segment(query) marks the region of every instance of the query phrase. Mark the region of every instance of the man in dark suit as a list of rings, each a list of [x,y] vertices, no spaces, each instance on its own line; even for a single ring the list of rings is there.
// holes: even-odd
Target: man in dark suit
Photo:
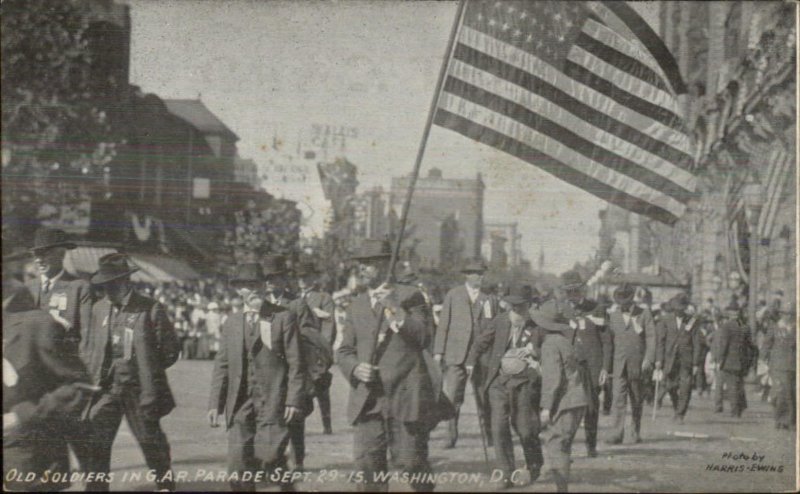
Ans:
[[[587,385],[584,381],[585,372],[581,372],[574,342],[576,331],[570,327],[569,321],[563,314],[563,309],[555,299],[544,302],[532,315],[534,322],[546,331],[541,350],[541,369],[542,377],[540,423],[544,427],[548,427],[545,439],[545,452],[548,464],[556,484],[557,492],[567,492],[571,461],[570,456],[573,439],[579,427],[589,400],[587,396]]]
[[[605,384],[611,371],[612,359],[611,336],[606,327],[604,308],[585,296],[585,283],[577,271],[568,271],[561,276],[561,288],[567,301],[563,314],[570,320],[570,325],[575,332],[574,344],[581,371],[584,372],[583,380],[587,388],[588,402],[583,420],[584,424],[587,452],[588,457],[596,457],[597,436],[600,404],[598,395]]]
[[[66,272],[64,268],[64,262],[67,250],[75,249],[76,245],[68,240],[65,233],[60,229],[40,228],[36,233],[33,246],[31,250],[39,277],[29,280],[26,284],[33,297],[36,308],[48,311],[54,319],[64,326],[70,339],[79,342],[86,330],[91,314],[93,300],[89,283]]]
[[[628,398],[630,398],[633,422],[633,439],[635,443],[641,442],[640,433],[643,402],[641,383],[643,375],[652,370],[655,354],[655,325],[650,311],[634,304],[635,288],[627,283],[623,283],[613,294],[616,307],[612,309],[609,315],[609,328],[612,336],[613,360],[613,391],[614,425],[612,433],[606,442],[610,444],[621,444],[623,440]]]
[[[796,375],[797,355],[796,351],[797,337],[796,303],[792,303],[788,306],[780,306],[777,310],[779,315],[777,321],[773,321],[769,324],[763,346],[763,358],[768,362],[770,378],[772,379],[772,401],[775,412],[775,428],[780,429],[790,429],[796,425]]]
[[[481,287],[486,267],[482,260],[470,260],[462,270],[466,277],[466,283],[450,290],[444,298],[434,342],[434,359],[444,364],[444,392],[456,408],[456,416],[449,423],[447,448],[454,448],[458,437],[458,411],[464,400],[464,395],[467,379],[473,368],[468,369],[465,363],[471,347],[481,330],[481,325],[495,316],[498,308],[495,299],[482,292]],[[483,405],[479,400],[479,408],[484,409]]]
[[[700,370],[702,354],[702,336],[697,318],[688,316],[686,312],[689,302],[688,296],[684,293],[679,293],[669,301],[670,311],[663,314],[657,324],[656,355],[655,359],[656,379],[664,381],[663,393],[669,393],[673,405],[675,422],[682,423],[690,400],[693,378]],[[660,402],[661,396],[655,398]]]
[[[155,472],[156,486],[160,489],[174,490],[169,442],[160,425],[160,419],[170,413],[175,404],[165,371],[177,361],[180,350],[177,336],[163,306],[157,302],[139,294],[133,288],[130,277],[137,269],[128,264],[127,256],[120,254],[110,254],[99,259],[99,269],[91,278],[92,284],[104,291],[105,296],[93,306],[91,322],[81,346],[81,354],[93,383],[103,389],[95,396],[87,412],[91,433],[90,437],[91,453],[89,471],[107,473],[110,469],[112,445],[124,415],[143,452],[148,467]],[[109,490],[108,482],[97,481],[89,484],[87,488],[93,490]]]
[[[485,353],[489,353],[486,378],[480,391],[491,407],[491,424],[497,467],[503,474],[502,480],[504,489],[514,485],[512,473],[515,469],[514,450],[510,427],[512,426],[520,439],[531,483],[539,477],[543,461],[542,451],[539,439],[539,400],[541,388],[541,375],[539,371],[539,361],[540,349],[544,336],[543,330],[530,321],[529,311],[533,292],[529,285],[515,285],[503,299],[511,309],[489,322],[474,344],[467,361],[469,365],[474,365],[478,358]]]
[[[388,470],[387,453],[391,451],[394,464],[408,474],[421,474],[422,478],[410,486],[416,491],[433,491],[434,484],[429,477],[428,446],[429,432],[435,424],[436,396],[424,352],[430,342],[432,329],[424,315],[424,297],[415,289],[401,284],[385,284],[390,256],[388,242],[367,239],[363,241],[359,254],[353,258],[359,262],[359,283],[367,288],[352,300],[348,307],[342,342],[337,353],[339,366],[350,387],[348,406],[348,420],[354,427],[354,451],[356,470],[363,473],[364,477],[357,487],[361,492],[387,491],[387,480],[377,477]]]
[[[321,338],[321,321],[305,300],[292,293],[285,258],[279,255],[266,255],[263,261],[266,296],[267,302],[282,307],[295,315],[298,325],[298,337],[301,358],[300,369],[304,377],[304,401],[299,414],[287,423],[294,462],[294,470],[303,471],[305,456],[305,418],[312,413],[315,390],[318,385],[322,387],[323,374],[327,372],[327,367],[332,365],[332,353],[328,352],[329,348],[328,343]]]
[[[253,480],[242,480],[245,473],[252,475],[258,470],[270,472],[286,465],[285,451],[290,439],[287,425],[299,415],[304,402],[304,379],[300,366],[300,353],[297,316],[293,312],[264,300],[264,276],[259,263],[246,263],[237,267],[236,273],[230,282],[244,301],[243,311],[230,314],[223,325],[219,351],[216,356],[212,377],[208,416],[211,427],[219,427],[219,416],[224,413],[228,436],[228,469],[230,474],[237,474],[239,480],[230,481],[232,490],[254,492],[256,487]]]
[[[750,364],[746,346],[751,345],[749,331],[739,323],[740,310],[736,302],[732,301],[725,309],[723,315],[724,321],[714,335],[712,350],[716,368],[722,381],[716,384],[720,386],[725,385],[731,404],[731,417],[740,417],[746,406],[746,398],[744,388],[744,377],[748,372]],[[717,412],[722,412],[723,405],[722,400],[723,392],[717,395],[715,406]]]
[[[335,306],[332,296],[318,288],[319,272],[313,262],[307,260],[300,263],[297,269],[298,285],[300,292],[299,298],[306,303],[319,321],[319,336],[326,347],[314,353],[324,350],[324,354],[306,357],[307,369],[313,384],[313,395],[316,399],[319,407],[323,425],[323,434],[332,435],[331,418],[330,389],[332,381],[332,375],[329,368],[333,353],[333,345],[336,339],[336,325],[334,317]]]
[[[21,283],[9,278],[3,278],[3,482],[4,490],[41,492],[63,490],[71,484],[68,479],[56,482],[44,476],[46,471],[64,473],[69,471],[69,461],[65,435],[77,426],[81,409],[88,403],[90,387],[85,367],[79,358],[75,344],[67,338],[65,328],[44,311],[35,309],[33,297]],[[33,476],[18,479],[12,471]]]

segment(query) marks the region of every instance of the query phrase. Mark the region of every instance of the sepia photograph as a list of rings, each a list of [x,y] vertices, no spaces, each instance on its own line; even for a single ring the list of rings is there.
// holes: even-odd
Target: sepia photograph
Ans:
[[[350,0],[0,0],[2,143],[3,491],[272,492],[794,492],[798,491],[797,380],[798,223],[797,28],[800,18],[797,1]]]

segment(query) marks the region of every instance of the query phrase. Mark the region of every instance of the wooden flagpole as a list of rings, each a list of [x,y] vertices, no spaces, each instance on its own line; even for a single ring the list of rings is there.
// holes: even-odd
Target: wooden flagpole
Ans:
[[[393,249],[386,282],[392,284],[395,280],[395,270],[399,255],[413,194],[420,170],[427,142],[440,96],[445,77],[452,59],[452,54],[456,39],[466,7],[467,0],[460,0],[457,12],[448,43],[446,53],[446,57],[440,71],[428,116],[417,155],[404,203],[397,238]]]

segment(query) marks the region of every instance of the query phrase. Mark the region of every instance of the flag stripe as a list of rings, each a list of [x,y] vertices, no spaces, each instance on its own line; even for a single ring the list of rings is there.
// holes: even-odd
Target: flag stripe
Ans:
[[[567,59],[582,66],[599,77],[612,82],[618,88],[634,96],[654,104],[677,115],[678,109],[673,96],[667,92],[646,83],[613,65],[607,63],[580,47],[576,46],[570,52]]]
[[[687,153],[690,148],[689,138],[685,133],[676,132],[670,127],[630,107],[621,105],[607,95],[570,78],[554,67],[528,52],[506,44],[468,26],[462,26],[459,45],[464,45],[488,56],[485,66],[489,67],[494,63],[501,67],[506,65],[519,69],[530,76],[563,91],[567,95],[590,106],[600,112],[610,115],[618,121],[627,123],[636,128],[650,130],[649,134],[670,145],[675,149]],[[503,76],[499,70],[487,70],[501,76]],[[462,48],[457,46],[456,53]],[[672,159],[676,163],[682,160]]]
[[[677,165],[674,173],[680,177],[679,182],[686,184],[695,177],[685,169],[689,168],[693,158],[688,154],[651,135],[647,134],[572,96],[560,88],[530,73],[462,44],[458,44],[454,53],[454,59],[509,82],[549,100],[588,122],[657,156],[662,159]],[[555,69],[545,66],[539,74],[546,76],[554,76],[558,74]],[[650,130],[654,134],[663,135],[667,129],[657,128]],[[641,124],[646,122],[633,122]]]
[[[622,21],[644,45],[653,57],[659,63],[670,82],[676,94],[683,94],[687,90],[682,78],[676,61],[663,41],[630,5],[621,1],[602,1],[602,6],[608,9]]]
[[[764,238],[769,238],[771,234],[775,216],[776,216],[782,193],[788,175],[790,159],[788,154],[782,149],[774,153],[767,184],[766,195],[767,201],[759,219],[759,237]]]
[[[641,98],[635,96],[615,86],[610,82],[594,74],[587,69],[569,60],[564,61],[564,74],[608,96],[619,104],[630,108],[679,132],[684,132],[682,121],[677,115],[670,111]]]
[[[455,77],[509,100],[519,103],[529,110],[541,114],[547,115],[558,124],[570,129],[582,137],[590,140],[610,152],[615,152],[637,163],[648,163],[652,171],[683,188],[688,195],[694,189],[696,180],[692,174],[666,160],[662,157],[650,152],[629,136],[629,132],[642,136],[645,143],[660,143],[637,131],[617,122],[601,113],[593,110],[573,100],[574,104],[565,104],[564,98],[571,100],[569,96],[559,94],[550,86],[541,91],[522,81],[518,83],[508,81],[493,74],[483,71],[456,58],[451,66],[451,74]],[[518,70],[510,68],[517,75],[525,76],[530,74],[518,74]],[[616,127],[616,132],[612,133],[608,132],[612,127]],[[525,90],[530,87],[531,91]]]
[[[689,191],[633,161],[605,149],[595,144],[590,140],[576,134],[572,130],[528,109],[521,105],[451,76],[445,82],[444,91],[456,95],[514,120],[572,149],[589,160],[598,161],[606,167],[662,192],[683,203],[688,202],[691,196]]]
[[[595,178],[568,166],[562,162],[545,154],[529,145],[495,130],[476,123],[469,119],[439,107],[434,118],[437,125],[450,129],[476,141],[489,145],[527,162],[531,163],[553,175],[602,199],[668,224],[674,224],[677,219],[678,215],[665,208],[652,204],[622,190],[617,187],[609,185]]]
[[[513,118],[473,102],[458,95],[447,92],[442,95],[442,107],[450,112],[472,119],[478,123],[526,144],[553,158],[569,164],[569,166],[619,189],[668,210],[674,214],[678,211],[682,211],[685,207],[681,202],[646,183],[636,180],[632,180],[628,174],[611,167],[602,158],[587,156],[571,146],[554,139],[537,128],[523,124]]]
[[[658,64],[646,50],[641,45],[632,43],[621,35],[608,27],[601,22],[596,21],[590,16],[582,30],[584,34],[593,37],[597,42],[608,45],[617,51],[622,53],[643,63],[662,80],[664,77],[663,72]]]
[[[659,75],[653,71],[645,64],[610,46],[596,40],[584,31],[578,37],[575,44],[609,64],[613,65],[645,83],[654,86],[663,91],[669,93],[669,89]]]

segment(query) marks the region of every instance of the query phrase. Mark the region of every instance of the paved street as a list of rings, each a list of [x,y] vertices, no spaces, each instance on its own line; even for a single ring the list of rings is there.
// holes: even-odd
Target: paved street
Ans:
[[[600,456],[593,459],[586,458],[582,430],[576,437],[571,490],[601,492],[655,492],[730,491],[741,492],[788,491],[794,488],[794,432],[776,431],[772,425],[770,405],[760,402],[755,391],[748,389],[749,408],[740,420],[712,413],[710,397],[693,398],[685,424],[677,426],[672,423],[668,397],[655,423],[651,421],[652,409],[648,409],[643,424],[643,443],[614,446],[599,445]],[[175,473],[185,472],[189,480],[178,483],[181,491],[227,490],[227,484],[202,478],[225,471],[226,437],[223,428],[211,429],[204,423],[212,361],[180,361],[168,373],[179,407],[162,422],[172,446]],[[352,435],[344,419],[347,394],[346,383],[336,371],[333,387],[333,414],[334,436],[324,436],[317,411],[307,421],[307,480],[297,484],[299,490],[314,491],[354,490],[355,485],[347,482],[347,476],[351,471]],[[462,414],[462,437],[456,450],[444,450],[445,427],[441,425],[432,435],[430,455],[435,472],[446,472],[454,480],[439,484],[439,490],[462,491],[492,491],[499,485],[491,482],[490,469],[484,463],[473,398],[469,393]],[[144,480],[146,471],[141,453],[127,427],[123,425],[114,447],[112,470],[116,474],[112,490],[152,490],[153,484]],[[512,492],[543,492],[555,490],[547,473],[536,484],[514,488]],[[611,417],[601,416],[601,438],[611,425]],[[708,434],[708,438],[677,437],[674,432]],[[390,485],[391,490],[410,492],[409,485],[395,482]],[[522,466],[521,450],[517,448],[517,465]],[[123,481],[137,473],[143,480]],[[751,460],[754,453],[764,458],[759,461]],[[527,481],[527,473],[520,473],[520,481]],[[754,464],[767,471],[752,471]]]

